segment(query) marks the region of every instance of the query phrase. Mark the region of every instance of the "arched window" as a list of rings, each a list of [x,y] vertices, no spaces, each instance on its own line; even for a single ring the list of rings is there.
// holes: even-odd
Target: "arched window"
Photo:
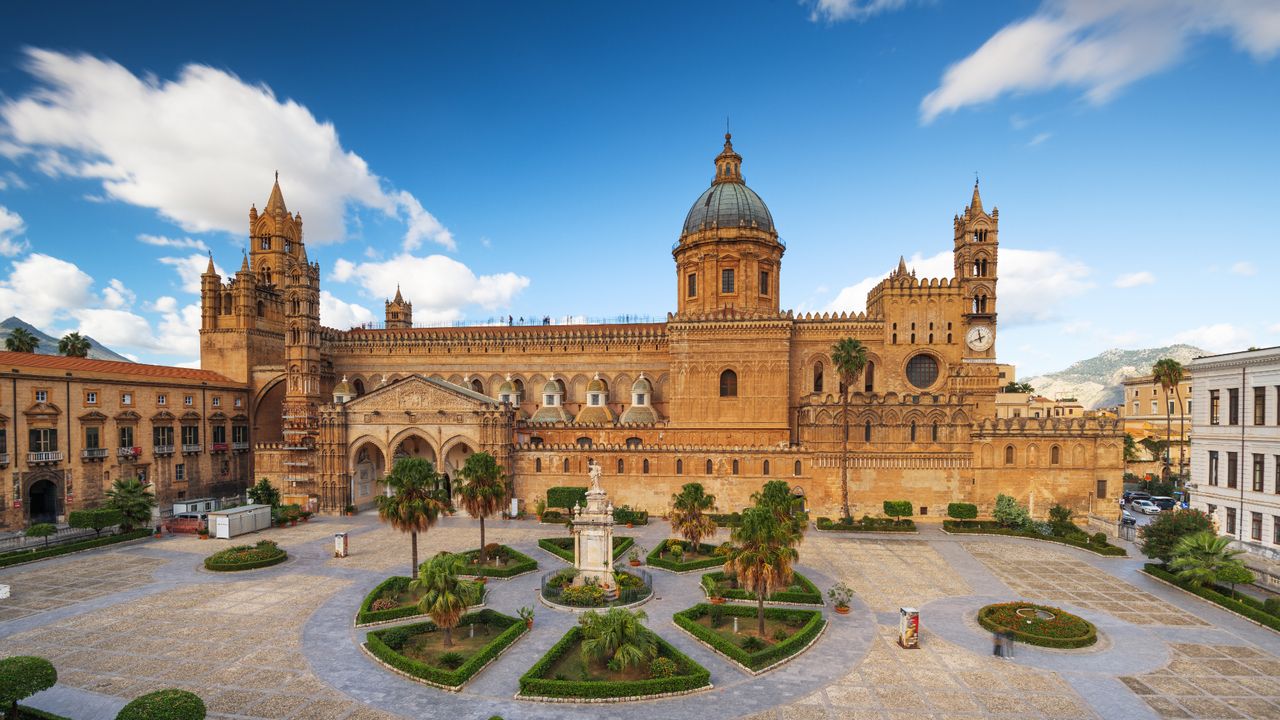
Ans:
[[[913,420],[910,425],[910,441],[914,443],[917,438],[917,423]]]
[[[535,458],[535,472],[540,473],[542,472],[542,462],[540,458]]]
[[[563,472],[569,472],[570,468],[570,462],[568,458],[563,459]]]
[[[641,438],[637,437],[630,437],[626,439],[625,443],[628,448],[634,448],[639,447],[643,444]]]
[[[802,472],[802,462],[797,459],[794,464],[793,472],[794,476],[800,476]]]
[[[642,464],[642,474],[648,474],[650,468],[648,459],[643,459]]]
[[[864,377],[864,392],[873,392],[874,388],[875,374],[875,366],[874,362],[868,361],[864,369],[863,375]]]
[[[818,393],[823,392],[823,365],[820,361],[815,364],[813,370],[813,392]]]
[[[738,381],[736,373],[731,369],[726,369],[721,373],[720,378],[719,393],[720,397],[737,397],[738,393]]]
[[[1052,465],[1056,465],[1060,464],[1060,449],[1057,445],[1051,447],[1050,456],[1050,462]]]
[[[534,446],[540,446],[544,444],[544,439],[539,436],[534,436],[530,438],[529,443]]]
[[[739,460],[735,459],[732,462],[732,474],[736,475],[739,474]]]
[[[484,393],[483,384],[480,379],[474,379],[470,381],[470,386],[473,391],[482,394]]]
[[[291,302],[292,308],[292,313],[296,315],[297,314],[301,314],[301,304],[298,298],[293,298]]]
[[[299,342],[299,331],[296,327],[291,329],[291,343],[296,344]]]
[[[710,458],[705,461],[705,474],[710,475],[713,473],[713,462]]]
[[[231,293],[226,293],[223,295],[222,308],[222,314],[233,314],[233,299]]]
[[[519,404],[523,403],[524,391],[524,386],[522,380],[516,378],[513,383],[516,393],[515,404]]]
[[[1015,448],[1011,445],[1007,445],[1004,452],[1004,464],[1009,465],[1013,465],[1015,461]]]
[[[683,459],[677,459],[676,464],[676,474],[681,475],[683,474]]]
[[[592,447],[592,442],[591,438],[587,437],[580,437],[576,440],[576,444],[580,447],[585,447],[587,448]]]
[[[938,442],[939,438],[939,425],[936,421],[932,424],[931,437],[932,442]]]
[[[264,264],[259,271],[259,279],[261,283],[265,284],[269,284],[271,279],[270,276],[270,270],[268,266]]]
[[[766,459],[763,461],[762,470],[762,474],[766,476],[770,476],[770,461]]]
[[[623,474],[625,469],[624,460],[621,458],[619,458],[616,463],[617,467],[617,474]]]
[[[263,301],[259,300],[256,305],[256,312],[258,317],[265,317],[265,307]]]
[[[867,420],[864,425],[864,442],[870,442],[872,435],[872,428],[870,420]]]

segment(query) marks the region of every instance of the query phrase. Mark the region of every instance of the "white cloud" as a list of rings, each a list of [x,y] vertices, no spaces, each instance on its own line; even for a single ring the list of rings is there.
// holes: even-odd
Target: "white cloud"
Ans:
[[[209,256],[198,254],[192,254],[184,257],[163,257],[158,259],[160,263],[174,267],[179,276],[182,290],[189,293],[199,294],[201,287],[201,276],[207,269],[209,261]],[[226,277],[226,272],[215,264],[215,271],[221,276]]]
[[[246,193],[265,201],[272,171],[280,170],[287,202],[305,211],[307,240],[322,243],[344,239],[347,208],[354,206],[369,208],[407,223],[404,243],[415,246],[426,239],[452,249],[453,237],[409,193],[389,187],[359,156],[343,148],[333,124],[319,121],[307,108],[291,100],[281,100],[265,85],[248,83],[227,72],[202,65],[186,65],[173,80],[136,75],[114,61],[29,48],[27,68],[37,81],[28,94],[0,103],[0,132],[7,157],[28,157],[44,174],[98,179],[107,198],[154,209],[189,232],[222,231],[241,234],[246,231]]]
[[[1062,301],[1081,294],[1093,286],[1089,278],[1093,271],[1084,263],[1064,257],[1057,252],[1000,248],[997,306],[1002,327],[1050,321],[1058,316],[1057,310]],[[832,311],[861,311],[865,309],[866,294],[887,275],[887,270],[883,275],[871,276],[841,290],[826,308]],[[951,277],[954,273],[953,252],[944,251],[924,259],[918,254],[908,261],[908,266],[916,271],[918,277]]]
[[[1113,285],[1118,288],[1131,288],[1155,283],[1156,279],[1154,275],[1148,271],[1139,271],[1132,273],[1124,274],[1118,277],[1114,280]]]
[[[1052,133],[1048,132],[1041,132],[1034,136],[1027,144],[1028,147],[1035,147],[1043,143],[1052,137]]]
[[[815,21],[820,20],[835,22],[846,20],[853,20],[862,21],[880,13],[898,10],[905,6],[909,0],[814,0],[810,18]]]
[[[344,302],[327,291],[321,290],[320,295],[320,321],[325,326],[341,330],[346,330],[362,324],[372,322],[374,318],[372,312],[363,306],[357,304]]]
[[[1243,350],[1253,344],[1252,334],[1244,329],[1228,323],[1220,323],[1198,327],[1178,333],[1173,337],[1174,342],[1190,344],[1212,352],[1227,352]]]
[[[1245,276],[1251,276],[1255,275],[1257,271],[1255,266],[1253,263],[1245,261],[1235,262],[1231,267],[1231,272],[1238,275]]]
[[[392,298],[399,284],[405,298],[414,304],[414,322],[448,322],[460,319],[466,306],[475,305],[491,310],[506,306],[530,282],[528,278],[510,272],[479,276],[462,263],[442,255],[419,257],[405,253],[385,261],[356,263],[343,259],[336,261],[331,277],[337,282],[357,282],[368,297],[381,299]]]
[[[33,253],[12,263],[9,277],[0,281],[0,317],[17,316],[38,327],[46,325],[70,308],[84,307],[92,302],[91,288],[93,279],[72,263],[42,253]]]
[[[126,308],[132,306],[136,299],[135,293],[129,289],[118,279],[113,279],[109,281],[108,287],[103,290],[102,302],[107,308],[114,309]]]
[[[8,210],[5,206],[0,206],[0,255],[12,257],[26,251],[30,247],[27,241],[18,239],[25,230],[25,223],[18,213]]]
[[[138,241],[148,245],[171,248],[182,249],[195,249],[207,252],[210,248],[201,240],[187,237],[179,238],[174,238],[145,234],[141,234],[137,236]]]
[[[927,124],[944,113],[993,100],[1005,94],[1069,87],[1082,89],[1088,101],[1101,105],[1129,84],[1176,64],[1190,44],[1204,36],[1225,35],[1239,48],[1260,61],[1273,57],[1280,48],[1280,5],[1270,0],[1129,0],[1125,2],[1101,2],[1097,0],[1046,0],[1032,16],[1012,23],[999,30],[976,51],[947,68],[938,87],[921,100],[921,120]]]

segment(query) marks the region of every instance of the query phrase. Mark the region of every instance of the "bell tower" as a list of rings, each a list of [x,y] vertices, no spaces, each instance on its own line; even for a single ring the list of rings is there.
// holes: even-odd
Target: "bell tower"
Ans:
[[[258,213],[256,206],[251,208],[249,218],[250,253],[249,257],[251,268],[257,277],[259,286],[283,287],[285,283],[285,273],[287,264],[298,259],[302,244],[302,219],[299,213],[291,216],[285,205],[277,174],[267,203],[262,212]]]
[[[994,333],[997,315],[996,296],[998,253],[998,208],[989,214],[984,211],[977,181],[975,181],[971,201],[962,214],[954,217],[954,258],[955,278],[961,287],[964,305],[964,327],[967,356],[994,358]]]
[[[394,300],[385,302],[385,328],[390,329],[405,329],[412,328],[412,303],[404,300],[399,285]]]
[[[321,329],[319,315],[319,264],[310,263],[300,238],[289,254],[282,257],[285,264],[279,270],[283,282],[286,388],[282,411],[282,431],[285,449],[289,451],[286,466],[292,473],[288,478],[288,487],[295,491],[308,486],[316,480],[315,453],[319,431],[318,409],[323,401],[321,393]]]

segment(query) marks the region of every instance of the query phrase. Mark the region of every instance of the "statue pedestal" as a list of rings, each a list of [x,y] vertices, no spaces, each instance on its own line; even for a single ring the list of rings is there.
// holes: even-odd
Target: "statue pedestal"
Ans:
[[[616,597],[617,587],[612,567],[613,508],[599,482],[599,465],[593,465],[591,469],[592,486],[586,495],[586,507],[575,508],[572,521],[572,530],[575,541],[574,566],[578,573],[573,584],[580,585],[593,581],[599,585],[609,587]]]

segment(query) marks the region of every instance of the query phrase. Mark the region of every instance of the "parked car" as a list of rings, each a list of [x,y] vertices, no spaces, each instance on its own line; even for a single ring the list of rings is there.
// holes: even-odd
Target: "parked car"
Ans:
[[[1151,499],[1151,495],[1149,493],[1142,491],[1128,491],[1123,494],[1123,499],[1126,504],[1134,502],[1136,500],[1147,500]]]
[[[1156,496],[1150,498],[1150,501],[1160,507],[1161,511],[1165,511],[1173,509],[1178,506],[1178,501],[1171,497],[1165,496]]]
[[[1122,516],[1120,521],[1122,525],[1133,526],[1137,524],[1136,516],[1127,510],[1122,510]]]
[[[1161,510],[1160,506],[1157,505],[1149,500],[1143,499],[1132,501],[1131,505],[1134,510],[1150,515],[1158,514]]]

